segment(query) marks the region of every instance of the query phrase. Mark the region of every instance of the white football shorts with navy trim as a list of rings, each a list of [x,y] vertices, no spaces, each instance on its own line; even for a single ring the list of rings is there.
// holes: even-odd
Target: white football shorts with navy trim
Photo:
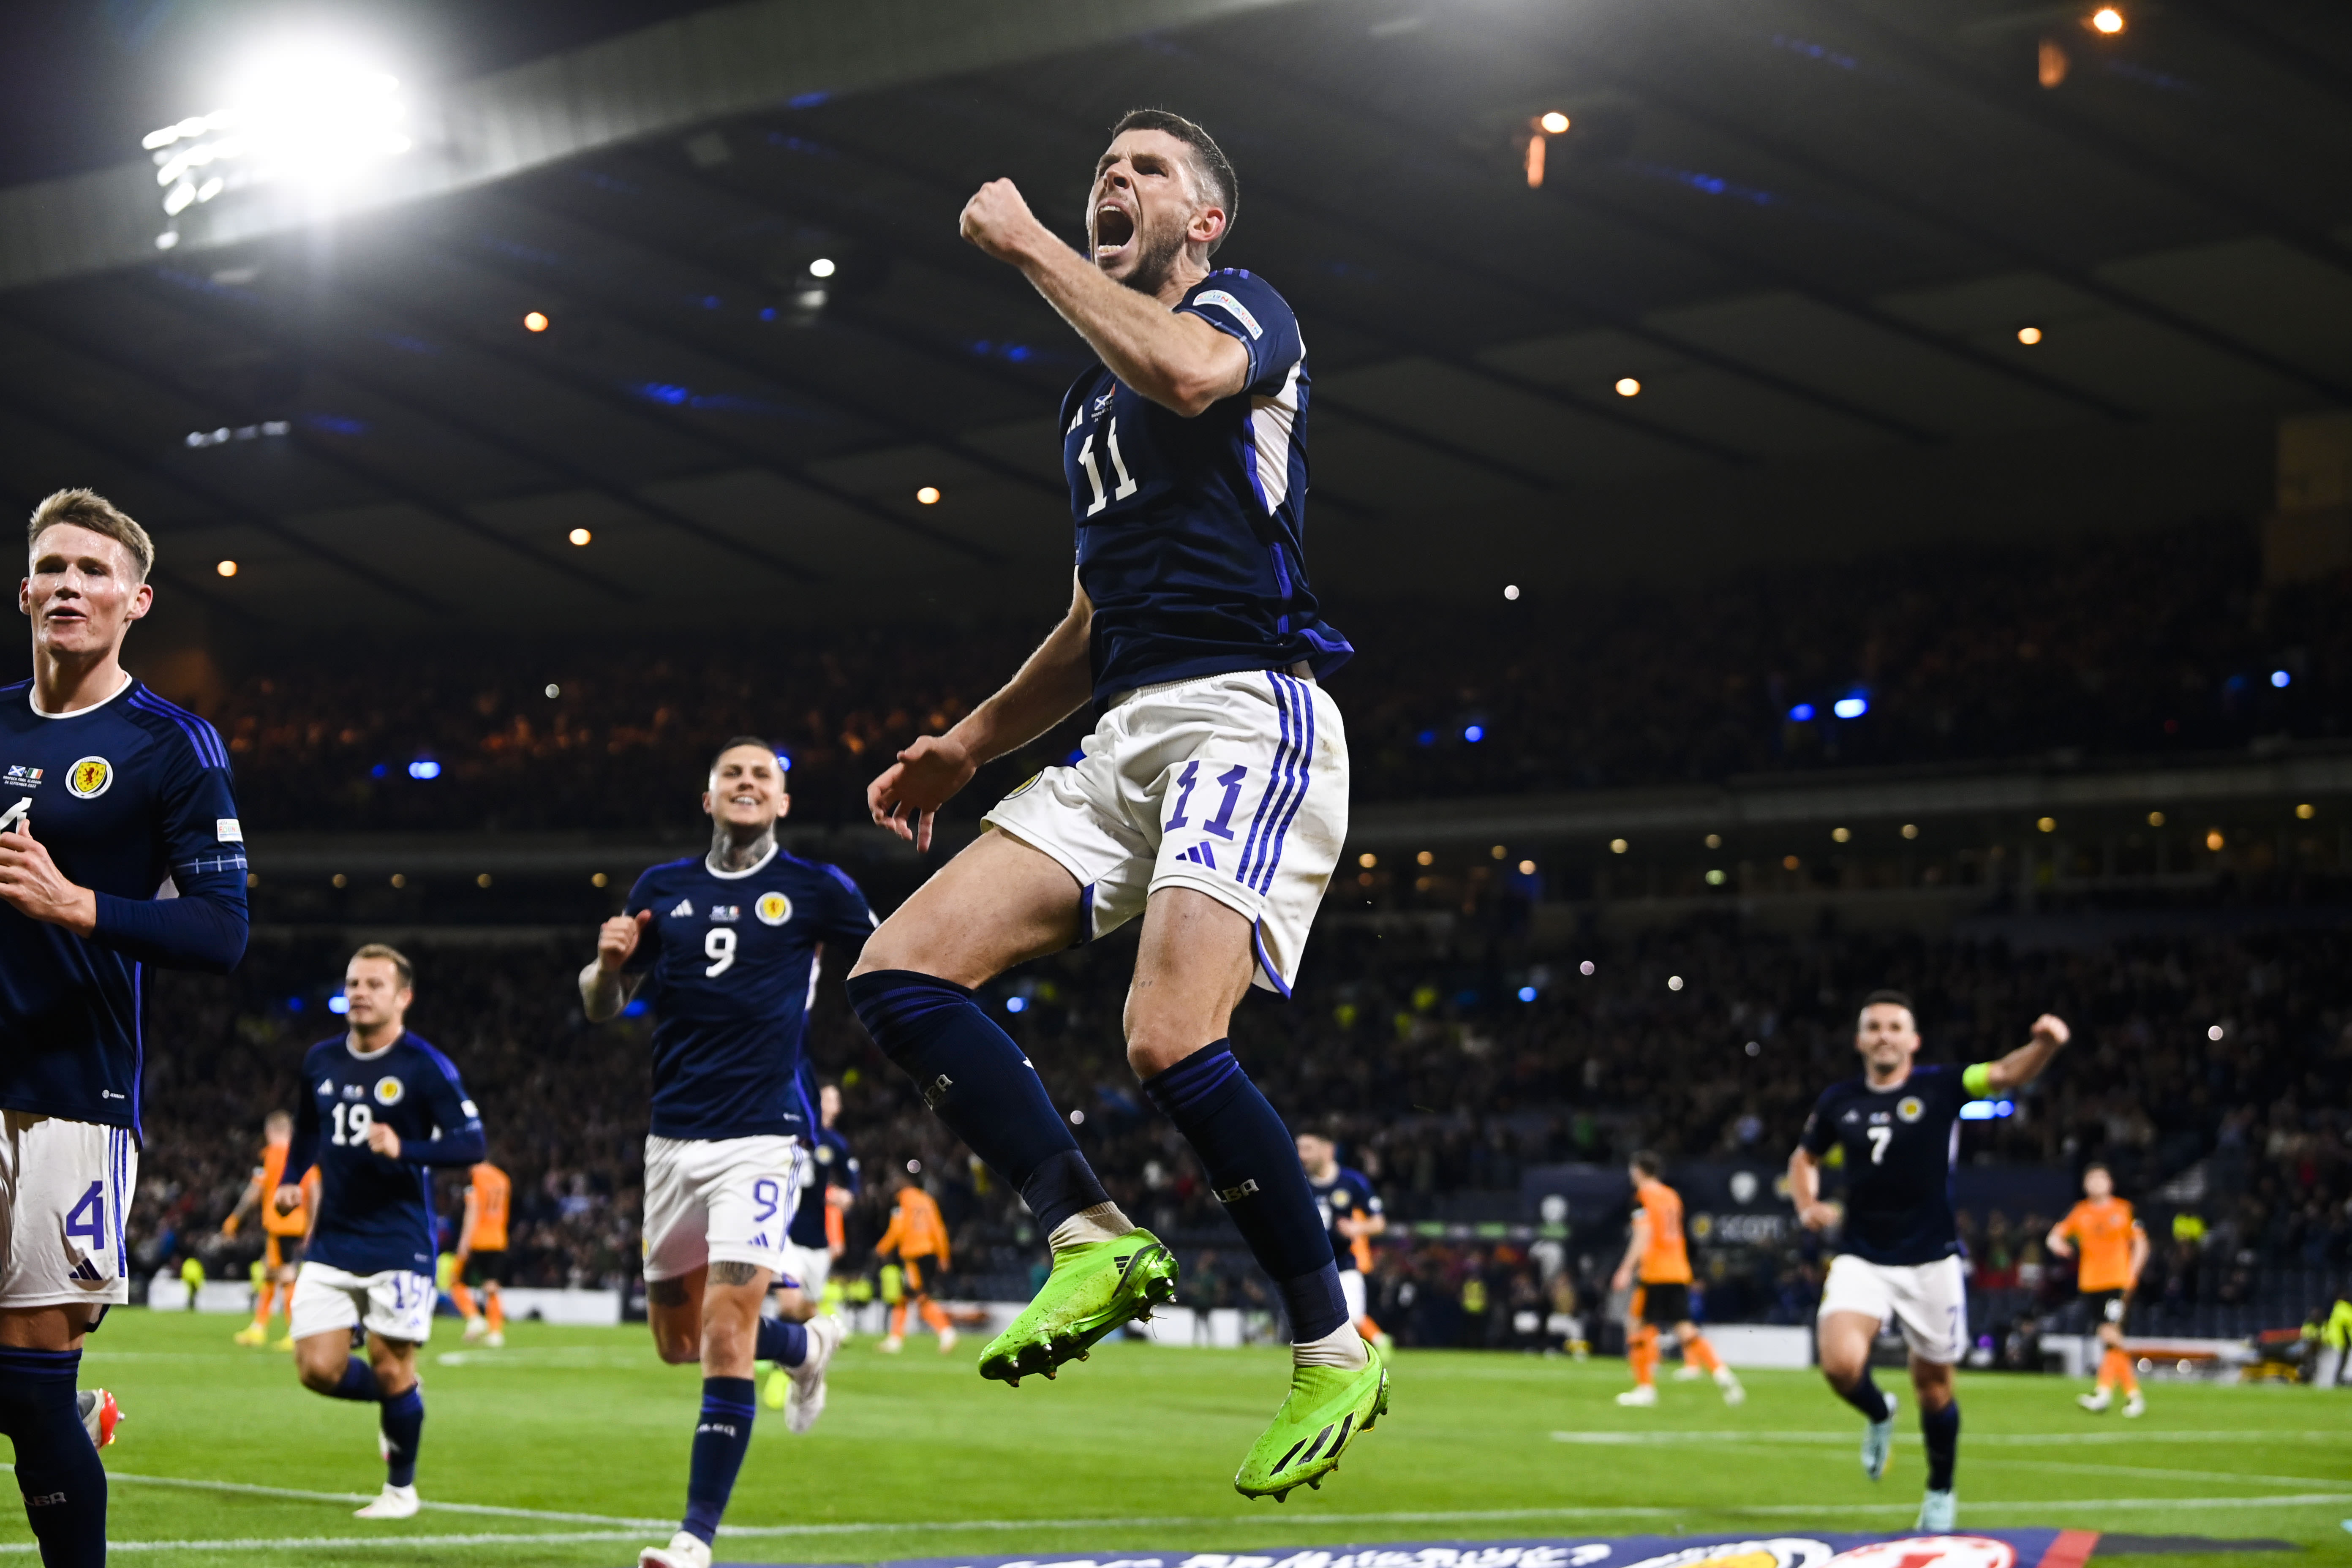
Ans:
[[[362,1276],[313,1261],[304,1261],[299,1268],[289,1307],[289,1337],[298,1341],[323,1333],[346,1332],[355,1325],[387,1340],[420,1344],[429,1341],[438,1293],[433,1276],[409,1270],[389,1270]]]
[[[123,1304],[128,1300],[126,1239],[127,1205],[136,1186],[138,1151],[135,1137],[126,1130],[12,1110],[0,1113],[0,1308],[31,1308],[71,1303]]]
[[[646,1154],[643,1276],[648,1282],[680,1278],[710,1262],[738,1262],[782,1274],[785,1270],[786,1231],[812,1163],[800,1141],[782,1134],[720,1140],[679,1140],[648,1136]]]
[[[1243,914],[1255,927],[1255,985],[1289,996],[1311,925],[1347,836],[1349,781],[1346,736],[1338,706],[1312,679],[1261,669],[1144,687],[1122,696],[1103,714],[1075,765],[1050,767],[1002,800],[982,820],[1052,857],[1082,888],[1081,940],[1104,936],[1143,912],[1150,895],[1170,886],[1196,889]]]
[[[1820,1320],[1843,1311],[1874,1317],[1883,1329],[1891,1320],[1899,1329],[1911,1352],[1922,1360],[1948,1366],[1959,1363],[1969,1349],[1965,1277],[1961,1260],[1956,1255],[1917,1265],[1880,1265],[1848,1253],[1835,1257],[1824,1284],[1817,1316]]]

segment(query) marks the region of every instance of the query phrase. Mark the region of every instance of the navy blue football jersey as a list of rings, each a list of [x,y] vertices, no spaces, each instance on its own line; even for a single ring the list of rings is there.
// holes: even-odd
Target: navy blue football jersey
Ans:
[[[313,1045],[304,1058],[305,1088],[286,1168],[288,1181],[298,1181],[314,1162],[320,1172],[320,1201],[306,1259],[360,1276],[394,1271],[433,1273],[437,1237],[431,1167],[469,1166],[486,1156],[486,1140],[478,1112],[450,1059],[413,1032],[405,1031],[388,1047],[362,1057],[341,1036]],[[377,1154],[368,1145],[368,1129],[380,1121],[399,1136],[402,1147],[397,1160]]]
[[[1845,1215],[1837,1249],[1882,1265],[1917,1265],[1960,1253],[1951,1194],[1952,1170],[1958,1155],[1958,1123],[1961,1107],[1970,1098],[1958,1068],[1916,1066],[1900,1085],[1878,1091],[1859,1079],[1834,1085],[1823,1093],[1805,1123],[1800,1144],[1817,1159],[1839,1146],[1846,1179]]]
[[[212,726],[131,680],[112,700],[57,718],[37,711],[30,681],[0,689],[0,819],[30,825],[67,879],[96,892],[97,930],[87,939],[0,904],[0,1107],[138,1131],[144,1047],[142,1020],[147,969],[157,964],[227,972],[241,957],[247,935],[247,864],[226,751]]]
[[[626,971],[646,975],[639,994],[655,1012],[651,1132],[669,1139],[716,1140],[770,1134],[801,1135],[808,1129],[798,1077],[807,1008],[814,994],[823,948],[828,942],[856,950],[878,922],[855,884],[837,868],[777,851],[742,872],[714,872],[703,858],[673,861],[646,869],[630,892],[626,912],[653,911]]]
[[[1080,376],[1066,395],[1060,415],[1075,525],[1078,581],[1093,606],[1090,656],[1095,699],[1100,703],[1140,685],[1307,662],[1318,677],[1337,669],[1354,650],[1345,638],[1321,621],[1304,557],[1308,374],[1297,321],[1271,286],[1245,271],[1224,269],[1210,273],[1176,308],[1231,335],[1248,353],[1249,381],[1244,391],[1188,419],[1128,388],[1099,364]]]
[[[808,1123],[814,1131],[813,1177],[803,1188],[787,1232],[790,1241],[803,1247],[822,1249],[829,1246],[825,1224],[825,1191],[828,1186],[844,1188],[855,1195],[861,1188],[860,1169],[845,1138],[835,1129],[821,1128],[813,1116]]]
[[[1382,1205],[1367,1177],[1354,1169],[1339,1166],[1329,1183],[1308,1182],[1322,1221],[1330,1237],[1335,1260],[1342,1271],[1355,1270],[1358,1267],[1353,1249],[1353,1238],[1342,1234],[1339,1222],[1347,1216],[1366,1217],[1381,1215]]]

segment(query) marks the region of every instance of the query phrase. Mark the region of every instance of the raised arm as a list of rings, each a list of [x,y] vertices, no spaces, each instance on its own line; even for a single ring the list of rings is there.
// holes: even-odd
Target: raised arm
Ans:
[[[2029,1042],[2000,1058],[1970,1067],[1964,1074],[1964,1084],[1972,1093],[2006,1092],[2020,1089],[2036,1079],[2072,1036],[2068,1024],[2054,1015],[2044,1014],[2033,1022]]]
[[[596,958],[583,969],[577,979],[584,1016],[592,1022],[604,1022],[618,1015],[629,1001],[644,975],[625,973],[624,966],[634,954],[652,917],[651,910],[642,910],[635,915],[612,916],[600,926]]]
[[[1092,606],[1083,588],[1074,584],[1073,602],[1066,615],[1011,679],[943,735],[919,737],[867,788],[872,819],[927,851],[936,812],[985,764],[1046,732],[1087,701],[1092,684],[1089,651]]]
[[[1139,395],[1189,419],[1244,388],[1249,377],[1249,353],[1232,337],[1194,316],[1175,314],[1170,307],[1177,301],[1142,293],[1109,278],[1037,220],[1013,181],[1001,179],[988,183],[969,201],[961,219],[962,236],[991,256],[1013,265],[1081,335],[1117,378]],[[1212,207],[1194,220],[1222,228],[1225,215]],[[1139,167],[1138,178],[1162,177]]]

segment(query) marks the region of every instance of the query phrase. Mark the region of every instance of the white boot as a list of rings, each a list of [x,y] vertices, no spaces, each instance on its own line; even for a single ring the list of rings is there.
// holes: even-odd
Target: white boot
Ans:
[[[666,1547],[649,1547],[643,1550],[638,1559],[638,1568],[710,1568],[712,1551],[710,1546],[688,1531],[678,1531]]]
[[[354,1511],[355,1518],[376,1520],[395,1520],[414,1517],[420,1510],[421,1503],[415,1485],[395,1486],[386,1481],[378,1500]]]

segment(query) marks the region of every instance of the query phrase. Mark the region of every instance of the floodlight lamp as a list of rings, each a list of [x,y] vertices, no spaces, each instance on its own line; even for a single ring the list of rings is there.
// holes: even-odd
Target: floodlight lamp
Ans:
[[[2119,9],[2112,5],[2099,7],[2089,18],[2090,26],[2096,31],[2104,35],[2112,36],[2119,34],[2126,29],[2126,18]]]
[[[1538,123],[1545,132],[1555,135],[1566,132],[1570,127],[1570,118],[1564,113],[1556,110],[1543,113]]]
[[[280,180],[298,180],[324,191],[413,146],[397,79],[334,52],[312,47],[290,47],[257,58],[231,88],[227,106],[157,129],[142,141],[153,161],[167,217],[244,186]]]

